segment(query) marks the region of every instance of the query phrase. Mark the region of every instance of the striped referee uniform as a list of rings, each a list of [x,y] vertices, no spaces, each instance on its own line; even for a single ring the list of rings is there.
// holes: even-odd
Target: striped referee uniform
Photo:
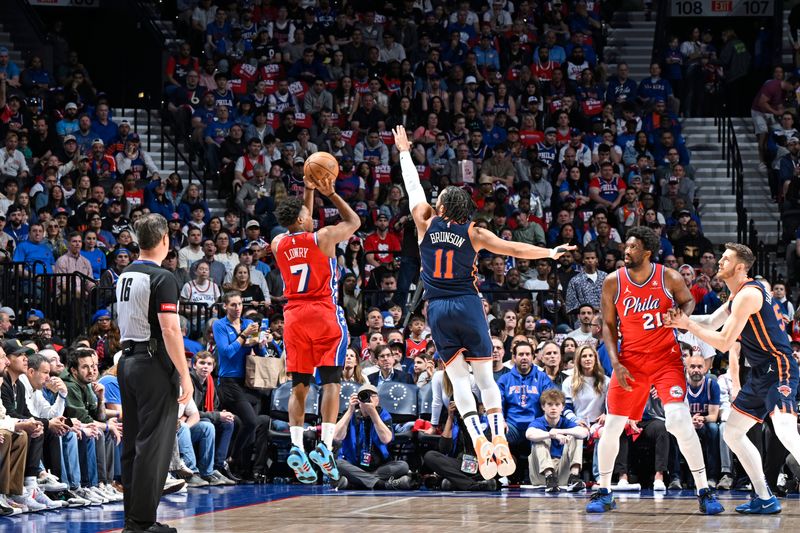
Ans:
[[[177,313],[179,290],[175,276],[154,262],[141,260],[129,265],[119,277],[116,287],[118,318],[123,351],[118,370],[124,420],[121,460],[126,529],[145,530],[155,522],[157,509],[164,485],[175,440],[178,405],[179,375],[169,357],[162,336],[158,315],[162,313]]]

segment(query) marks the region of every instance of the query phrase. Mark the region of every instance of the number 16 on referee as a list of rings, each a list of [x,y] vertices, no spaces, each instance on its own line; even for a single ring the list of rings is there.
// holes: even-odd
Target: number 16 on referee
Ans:
[[[157,508],[165,481],[176,435],[176,423],[179,403],[185,404],[192,397],[193,389],[185,357],[178,313],[179,286],[173,275],[160,266],[169,251],[168,221],[160,215],[150,214],[136,221],[135,228],[141,253],[139,259],[127,267],[119,277],[116,289],[118,317],[123,353],[118,369],[124,424],[121,461],[124,492],[125,533],[145,531],[151,533],[173,533],[177,530],[156,522]]]

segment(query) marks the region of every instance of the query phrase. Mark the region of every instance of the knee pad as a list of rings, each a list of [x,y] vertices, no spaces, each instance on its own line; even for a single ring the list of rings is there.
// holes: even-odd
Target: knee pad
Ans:
[[[341,382],[342,372],[342,367],[334,366],[326,366],[318,368],[320,379],[321,385],[332,384],[337,384]]]
[[[308,387],[313,379],[313,375],[296,372],[292,373],[292,388],[299,386],[297,385],[302,385]]]

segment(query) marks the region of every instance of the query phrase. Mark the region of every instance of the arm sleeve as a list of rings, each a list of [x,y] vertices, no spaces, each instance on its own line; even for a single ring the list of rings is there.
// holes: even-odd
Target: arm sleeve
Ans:
[[[409,207],[411,211],[418,205],[426,202],[425,194],[420,182],[418,172],[409,152],[405,151],[400,153],[400,161],[403,180],[409,199]]]

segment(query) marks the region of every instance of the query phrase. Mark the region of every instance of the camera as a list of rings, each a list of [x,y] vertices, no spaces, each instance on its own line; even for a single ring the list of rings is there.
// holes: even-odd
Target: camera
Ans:
[[[358,393],[357,397],[360,402],[365,403],[369,403],[372,392],[368,390],[364,390],[359,392]]]

